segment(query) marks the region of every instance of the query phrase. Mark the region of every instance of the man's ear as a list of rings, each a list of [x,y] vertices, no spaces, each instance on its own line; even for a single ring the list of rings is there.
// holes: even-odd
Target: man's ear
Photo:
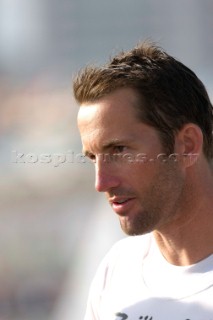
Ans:
[[[203,135],[202,131],[198,125],[191,123],[187,123],[182,127],[176,135],[175,138],[175,152],[176,152],[181,155],[181,159],[183,157],[185,166],[188,167],[194,164],[202,152],[203,146]]]

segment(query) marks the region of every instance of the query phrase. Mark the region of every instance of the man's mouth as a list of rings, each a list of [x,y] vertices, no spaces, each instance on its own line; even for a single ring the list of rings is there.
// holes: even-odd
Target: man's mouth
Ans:
[[[128,201],[130,199],[126,199],[122,200],[114,201],[113,203],[117,205],[122,204]]]
[[[120,215],[124,215],[128,213],[128,211],[132,205],[135,198],[119,197],[115,197],[111,199],[110,198],[110,203],[113,209],[116,213]]]

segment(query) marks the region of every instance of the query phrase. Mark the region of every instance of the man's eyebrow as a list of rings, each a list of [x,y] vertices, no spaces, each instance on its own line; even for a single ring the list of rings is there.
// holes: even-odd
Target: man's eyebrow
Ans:
[[[100,153],[104,153],[105,152],[111,148],[117,146],[121,145],[120,146],[124,145],[124,146],[133,141],[135,139],[127,137],[129,138],[125,139],[119,139],[117,138],[107,141],[101,146]],[[83,148],[82,152],[84,155],[89,157],[94,154],[93,153],[88,150],[84,150]]]
[[[122,145],[123,145],[127,144],[130,140],[131,139],[126,140],[128,139],[123,140],[125,139],[121,140],[116,138],[111,140],[103,144],[102,148],[104,149],[102,150],[106,150],[111,148],[115,146]]]

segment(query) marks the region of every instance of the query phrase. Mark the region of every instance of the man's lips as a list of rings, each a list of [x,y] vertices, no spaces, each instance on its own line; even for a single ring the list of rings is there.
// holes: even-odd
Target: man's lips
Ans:
[[[111,198],[109,201],[113,209],[117,214],[122,215],[126,214],[130,208],[133,203],[133,201],[136,199],[132,197],[113,197],[115,198]]]

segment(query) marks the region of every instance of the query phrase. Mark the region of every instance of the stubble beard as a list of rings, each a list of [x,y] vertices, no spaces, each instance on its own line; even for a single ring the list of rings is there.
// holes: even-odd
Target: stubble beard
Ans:
[[[179,214],[179,210],[184,188],[184,180],[180,173],[180,170],[178,170],[177,165],[173,163],[166,164],[160,164],[161,167],[153,180],[156,182],[150,184],[149,188],[144,193],[142,196],[143,198],[139,202],[142,209],[137,211],[129,220],[128,215],[120,218],[120,224],[122,229],[124,233],[131,236],[136,235],[142,235],[153,231],[162,228],[170,223]]]

